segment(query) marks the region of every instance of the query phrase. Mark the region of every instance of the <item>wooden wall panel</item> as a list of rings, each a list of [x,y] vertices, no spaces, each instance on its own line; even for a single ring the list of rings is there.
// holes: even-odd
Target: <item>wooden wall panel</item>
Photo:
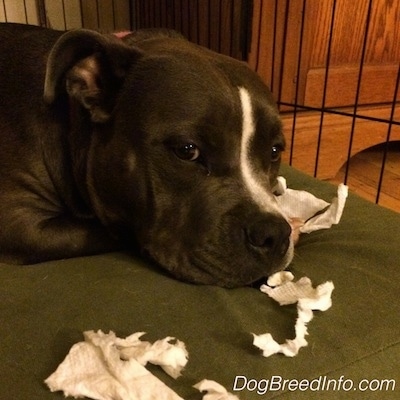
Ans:
[[[350,2],[346,0],[285,0],[271,1],[255,0],[253,18],[253,39],[250,56],[250,64],[272,89],[277,100],[283,103],[294,103],[316,107],[321,106],[329,53],[329,66],[334,73],[328,73],[327,86],[331,91],[327,96],[324,106],[331,107],[348,106],[355,103],[362,54],[364,50],[362,85],[361,104],[373,104],[392,101],[398,66],[400,62],[400,0],[360,0],[356,2]],[[372,90],[379,93],[367,95]]]
[[[312,23],[315,19],[315,7],[304,6],[308,3],[303,0],[281,0],[271,1],[255,0],[253,10],[252,42],[249,60],[250,66],[255,69],[271,89],[277,101],[292,103],[296,101],[303,102],[308,69],[310,64],[310,56],[313,44],[311,39],[314,33],[314,29]]]
[[[84,28],[100,30],[100,31],[107,32],[122,30],[129,30],[131,22],[131,9],[129,0],[81,0],[82,24]]]
[[[364,65],[362,72],[362,78],[359,93],[359,103],[365,105],[387,103],[391,101],[394,97],[395,84],[397,77],[399,65],[395,64],[385,64],[381,65]],[[338,66],[332,66],[329,71],[329,78],[327,82],[325,105],[329,107],[338,105],[343,106],[348,106],[354,104],[360,70],[360,66],[350,66],[346,67]],[[322,103],[322,98],[324,91],[326,68],[313,68],[308,71],[306,82],[304,102],[307,106],[316,107],[320,107]],[[397,93],[397,99],[400,100],[400,93]]]
[[[12,22],[21,23],[38,24],[38,20],[37,7],[35,0],[0,0],[0,22]]]
[[[114,17],[113,0],[103,0],[99,2],[97,2],[97,16],[99,29],[103,31],[110,31],[114,30]]]
[[[366,47],[365,64],[380,64],[398,62],[400,58],[400,31],[399,27],[400,15],[400,2],[396,0],[362,0],[356,1],[336,0],[336,6],[333,30],[331,56],[331,66],[360,64],[369,7],[371,5]],[[333,0],[326,0],[322,1],[312,0],[310,6],[316,8],[315,30],[313,50],[311,57],[311,66],[316,67],[321,67],[325,65],[329,36],[331,15],[333,6]]]
[[[131,29],[131,11],[130,4],[129,0],[113,0],[114,23],[114,30],[127,30]]]
[[[82,0],[81,4],[82,18],[83,26],[89,29],[98,29],[99,27],[98,12],[97,1],[95,0]]]
[[[218,52],[242,59],[246,44],[244,40],[251,23],[251,14],[248,21],[242,21],[244,4],[250,4],[251,0],[131,0],[133,14],[134,29],[163,27],[177,30],[190,40]]]

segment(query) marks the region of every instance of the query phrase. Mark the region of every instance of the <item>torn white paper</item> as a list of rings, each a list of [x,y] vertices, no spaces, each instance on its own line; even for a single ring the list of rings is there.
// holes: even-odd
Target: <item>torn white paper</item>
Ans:
[[[204,379],[195,385],[193,387],[202,392],[208,392],[204,395],[202,400],[239,400],[238,397],[228,392],[223,386],[216,382],[211,380]]]
[[[141,341],[140,337],[144,335],[144,332],[137,332],[124,339],[116,338],[116,345],[120,352],[120,357],[124,360],[128,360],[132,358],[136,359],[140,364],[145,365],[149,362],[154,365],[159,365],[169,375],[175,379],[181,375],[181,371],[188,361],[188,355],[184,343],[178,340],[173,344],[169,342],[176,339],[172,337],[167,337],[153,343]]]
[[[291,281],[294,279],[294,275],[289,271],[281,271],[279,272],[274,274],[268,277],[267,284],[268,286],[273,287],[280,286],[287,282]]]
[[[307,346],[308,342],[305,338],[307,334],[307,324],[313,319],[313,310],[325,311],[331,307],[331,296],[334,286],[332,282],[328,281],[313,289],[310,278],[304,277],[293,283],[293,275],[285,271],[281,271],[269,278],[268,283],[277,283],[277,287],[271,287],[267,285],[262,285],[260,290],[276,301],[281,305],[285,305],[297,303],[298,316],[295,326],[295,339],[287,339],[285,343],[280,344],[275,341],[270,333],[259,335],[252,334],[254,337],[253,344],[263,351],[263,356],[268,357],[279,352],[290,357],[297,355],[300,348]]]
[[[334,224],[338,224],[341,218],[348,194],[348,187],[343,184],[338,185],[337,195],[330,204],[323,200],[316,197],[308,192],[300,190],[295,190],[287,188],[286,181],[284,177],[278,177],[278,182],[274,189],[277,202],[281,210],[289,221],[294,219],[302,222],[299,231],[302,233],[309,233],[317,230],[330,228]]]
[[[147,370],[144,366],[147,362],[158,364],[173,377],[179,376],[182,369],[186,364],[188,355],[183,343],[178,341],[174,344],[169,343],[175,339],[168,337],[153,344],[141,341],[142,332],[133,334],[125,339],[117,338],[113,331],[107,334],[100,331],[86,331],[84,335],[85,341],[74,345],[65,359],[56,370],[45,382],[49,387],[51,391],[63,391],[66,396],[72,396],[76,398],[85,397],[97,400],[184,400]]]

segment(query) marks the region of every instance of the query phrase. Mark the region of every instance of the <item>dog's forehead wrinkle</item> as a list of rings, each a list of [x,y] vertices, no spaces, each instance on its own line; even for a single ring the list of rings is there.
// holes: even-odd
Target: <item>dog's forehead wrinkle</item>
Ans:
[[[207,59],[197,54],[191,54],[187,52],[163,53],[150,54],[142,59],[134,68],[134,72],[152,80],[161,81],[167,84],[171,84],[181,88],[190,85],[192,90],[204,91],[204,89],[215,87],[225,87],[229,85],[229,81],[223,73],[212,65]]]
[[[186,129],[188,133],[195,131],[207,135],[211,134],[218,129],[222,129],[226,130],[228,126],[233,126],[239,123],[240,117],[230,97],[227,94],[221,95],[217,93],[222,91],[217,88],[209,88],[194,87],[189,84],[186,86],[184,82],[178,83],[164,83],[161,78],[159,85],[159,80],[150,82],[143,93],[138,93],[134,94],[135,105],[140,103],[139,107],[146,110],[145,116],[147,123],[153,126],[157,123],[164,132],[184,134]],[[159,96],[160,91],[168,94],[168,101],[155,104],[155,101]]]

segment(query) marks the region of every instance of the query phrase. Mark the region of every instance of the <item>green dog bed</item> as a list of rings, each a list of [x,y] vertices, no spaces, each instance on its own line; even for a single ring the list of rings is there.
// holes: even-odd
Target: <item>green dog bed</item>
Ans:
[[[50,262],[29,266],[0,265],[0,338],[0,398],[10,400],[53,400],[65,398],[61,392],[51,393],[44,381],[64,359],[72,345],[83,340],[82,332],[89,330],[114,331],[120,338],[139,331],[148,332],[142,339],[154,341],[171,335],[185,342],[190,358],[182,376],[174,380],[156,366],[147,366],[150,371],[185,399],[201,399],[202,395],[192,386],[203,379],[215,380],[241,399],[391,399],[400,398],[400,215],[370,203],[350,194],[340,224],[329,229],[302,235],[290,268],[296,279],[307,275],[315,285],[330,280],[336,285],[332,295],[332,307],[325,312],[316,312],[308,327],[308,346],[301,349],[297,356],[292,358],[279,354],[266,358],[252,345],[253,335],[270,332],[279,343],[294,337],[294,326],[297,315],[296,306],[280,306],[256,288],[248,287],[233,289],[195,285],[177,281],[157,267],[140,258],[122,252]],[[328,201],[335,196],[337,188],[306,176],[288,167],[281,168],[290,188],[306,190]]]

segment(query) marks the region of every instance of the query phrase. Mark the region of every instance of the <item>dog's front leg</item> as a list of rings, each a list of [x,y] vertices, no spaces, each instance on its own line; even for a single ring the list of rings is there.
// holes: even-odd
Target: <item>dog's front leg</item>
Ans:
[[[20,209],[13,215],[9,214],[6,223],[4,216],[0,219],[2,228],[0,235],[0,262],[4,262],[16,264],[30,264],[50,260],[95,254],[120,249],[121,246],[98,221],[90,219],[78,219],[67,216],[47,216],[42,213],[27,212]]]

